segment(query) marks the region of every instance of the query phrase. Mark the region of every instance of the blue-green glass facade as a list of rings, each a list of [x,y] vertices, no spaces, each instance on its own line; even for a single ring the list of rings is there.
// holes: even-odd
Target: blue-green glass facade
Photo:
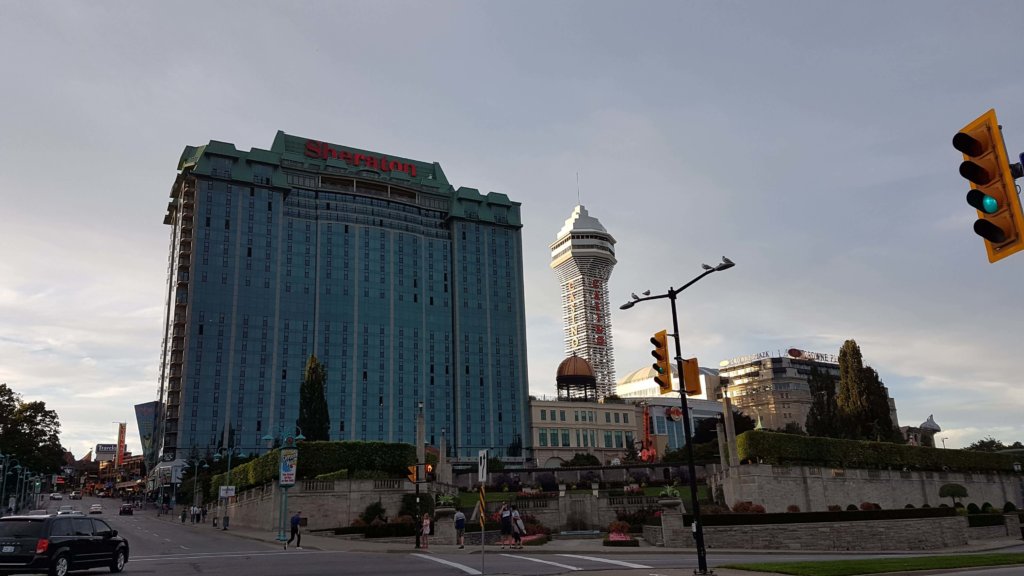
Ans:
[[[227,439],[247,453],[261,448],[263,435],[293,434],[305,364],[312,353],[325,365],[331,439],[415,442],[416,405],[423,401],[427,443],[439,447],[443,433],[451,457],[474,459],[482,447],[512,459],[523,455],[529,426],[520,206],[503,195],[450,186],[440,166],[278,133],[270,150],[237,151],[233,145],[219,142],[185,148],[164,221],[171,229],[165,338],[162,352],[160,437],[163,457],[213,453]]]

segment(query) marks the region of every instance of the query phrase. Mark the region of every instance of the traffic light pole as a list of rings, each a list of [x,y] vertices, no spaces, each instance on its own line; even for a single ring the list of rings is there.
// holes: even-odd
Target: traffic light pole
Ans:
[[[708,571],[702,522],[701,520],[692,443],[691,421],[686,394],[685,386],[681,384],[679,388],[681,407],[683,413],[684,435],[686,446],[689,485],[693,511],[693,521],[692,525],[698,560],[698,568],[694,574],[706,575],[714,573]],[[634,294],[632,300],[622,305],[619,309],[629,309],[639,302],[664,298],[668,298],[671,302],[672,320],[672,326],[675,338],[675,349],[678,374],[682,377],[684,370],[681,349],[681,337],[678,324],[676,300],[679,293],[711,273],[731,268],[734,264],[730,259],[723,257],[721,263],[714,267],[704,264],[704,272],[678,289],[670,288],[667,293],[653,296],[638,297]]]
[[[680,385],[679,389],[684,428],[684,436],[686,444],[689,486],[693,511],[693,529],[698,561],[698,574],[708,574],[705,545],[699,505],[693,449],[692,444],[691,421],[686,394],[684,385]],[[676,358],[678,374],[683,375],[683,361],[681,351],[680,336],[676,306],[676,295],[683,290],[675,291],[670,289],[668,296],[671,303],[673,327],[675,338]],[[707,271],[702,277],[711,271]]]

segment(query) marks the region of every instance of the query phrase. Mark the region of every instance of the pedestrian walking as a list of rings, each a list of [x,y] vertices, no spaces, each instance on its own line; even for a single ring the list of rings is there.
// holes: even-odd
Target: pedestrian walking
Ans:
[[[511,518],[514,548],[522,549],[522,537],[525,533],[525,527],[516,505],[512,505],[510,514]]]
[[[431,521],[429,513],[424,513],[422,518],[421,535],[421,548],[425,549],[428,548],[428,536],[430,533],[431,525]]]
[[[291,543],[293,539],[297,542],[295,548],[301,550],[301,535],[300,531],[301,517],[301,511],[297,511],[294,516],[292,516],[290,521],[291,529],[291,534],[288,540],[284,545],[284,548],[287,549],[289,544]]]
[[[502,505],[499,514],[500,522],[501,544],[503,549],[507,546],[511,546],[512,527],[511,510],[507,503]]]
[[[466,522],[466,518],[464,514],[461,510],[457,510],[454,516],[454,520],[456,533],[456,540],[459,549],[464,549],[464,538]]]
[[[183,507],[180,516],[181,523],[184,524],[186,520],[187,514],[187,508]]]
[[[208,512],[207,507],[204,505],[201,509],[200,513],[201,515],[201,519],[202,523],[205,523]]]

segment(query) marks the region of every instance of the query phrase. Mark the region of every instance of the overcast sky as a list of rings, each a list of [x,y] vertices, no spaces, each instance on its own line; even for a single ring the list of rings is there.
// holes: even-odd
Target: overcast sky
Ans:
[[[990,108],[996,108],[1012,158],[1024,149],[1023,2],[906,1],[706,2],[4,2],[0,23],[0,383],[59,412],[64,445],[79,457],[96,444],[116,442],[116,421],[129,421],[129,449],[141,450],[132,405],[156,399],[169,232],[162,220],[182,148],[221,139],[242,149],[269,148],[276,131],[440,164],[454,185],[504,193],[522,205],[531,393],[551,395],[563,348],[559,294],[548,247],[577,202],[577,172],[581,201],[617,240],[617,264],[609,285],[614,304],[625,302],[631,292],[679,287],[726,254],[737,266],[704,279],[679,296],[684,354],[711,368],[731,357],[792,347],[834,354],[852,337],[895,397],[900,425],[918,425],[933,413],[948,447],[961,447],[989,435],[1007,443],[1024,440],[1022,359],[1024,253],[989,265],[957,170],[961,157],[950,145],[954,132]],[[666,301],[612,314],[617,377],[650,363],[648,337],[672,321]]]

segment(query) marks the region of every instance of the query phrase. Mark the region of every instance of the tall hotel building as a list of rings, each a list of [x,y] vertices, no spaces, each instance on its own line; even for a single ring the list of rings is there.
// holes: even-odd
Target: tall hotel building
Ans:
[[[164,220],[171,232],[166,319],[162,351],[156,446],[165,460],[213,452],[228,438],[245,453],[263,447],[263,435],[293,434],[299,411],[299,392],[307,360],[313,353],[325,366],[331,440],[379,440],[415,444],[417,408],[423,402],[427,443],[438,446],[443,434],[452,458],[476,458],[478,449],[487,448],[498,456],[519,457],[530,440],[520,205],[502,194],[452,187],[439,165],[277,133],[270,150],[239,151],[231,144],[215,141],[183,151]]]
[[[616,261],[614,251],[615,240],[596,218],[590,216],[584,206],[577,205],[551,246],[551,268],[555,270],[561,289],[565,352],[567,357],[575,355],[587,359],[593,370],[599,398],[615,393],[615,375],[608,288],[608,281]]]

